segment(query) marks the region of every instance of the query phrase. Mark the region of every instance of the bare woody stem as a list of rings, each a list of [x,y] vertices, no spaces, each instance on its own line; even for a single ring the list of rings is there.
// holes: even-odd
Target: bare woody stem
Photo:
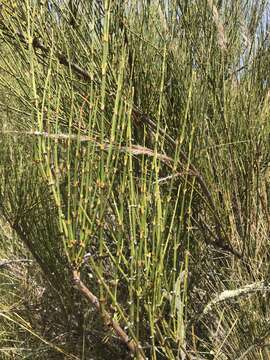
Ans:
[[[129,337],[128,335],[116,321],[112,319],[111,315],[103,308],[102,315],[105,324],[112,327],[115,333],[122,342],[125,343],[128,348],[132,354],[136,355],[138,360],[144,360],[145,357],[141,348],[139,344]],[[88,299],[93,306],[99,311],[101,310],[100,300],[87,288],[80,278],[80,273],[76,270],[74,270],[73,273],[74,286],[79,290],[84,297]]]

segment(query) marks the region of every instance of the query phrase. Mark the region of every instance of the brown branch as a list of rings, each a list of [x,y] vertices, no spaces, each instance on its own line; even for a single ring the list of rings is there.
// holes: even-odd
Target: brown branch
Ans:
[[[104,309],[102,311],[102,316],[106,325],[110,325],[113,329],[115,333],[122,342],[125,343],[128,348],[132,354],[137,355],[137,359],[144,360],[145,358],[144,354],[140,346],[135,340],[131,339],[118,323],[117,321],[113,320],[110,314]],[[100,311],[101,309],[100,301],[98,299],[83,283],[80,278],[80,274],[77,270],[73,270],[73,278],[75,286],[82,294],[86,298],[87,298],[96,309],[96,310]]]
[[[105,151],[109,151],[112,147],[112,149],[117,150],[122,153],[129,152],[133,155],[144,155],[152,157],[155,157],[165,164],[172,166],[174,162],[172,158],[164,154],[158,153],[149,148],[140,145],[122,146],[116,143],[111,143],[108,141],[104,141],[104,143],[100,143],[95,137],[85,135],[69,134],[61,133],[55,134],[46,132],[34,131],[30,132],[28,131],[6,130],[4,131],[0,131],[1,134],[20,135],[35,136],[39,137],[48,138],[56,140],[65,141],[70,140],[79,141],[82,143],[86,142],[90,142],[97,146],[100,150]],[[194,175],[191,171],[189,175]]]

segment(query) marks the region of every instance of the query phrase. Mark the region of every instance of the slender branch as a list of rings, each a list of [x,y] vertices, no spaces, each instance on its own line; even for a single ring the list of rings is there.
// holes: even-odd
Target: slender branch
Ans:
[[[33,261],[34,260],[26,259],[15,259],[11,260],[1,260],[0,263],[0,268],[2,268],[14,263],[29,263]]]

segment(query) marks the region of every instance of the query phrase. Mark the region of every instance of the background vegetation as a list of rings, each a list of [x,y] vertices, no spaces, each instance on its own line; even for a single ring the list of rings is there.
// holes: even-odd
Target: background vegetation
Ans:
[[[1,244],[0,281],[0,350],[2,359],[127,359],[133,356],[138,359],[270,359],[269,282],[270,187],[269,94],[269,29],[267,1],[235,0],[93,1],[88,0],[54,1],[1,1],[0,14],[0,108],[0,238]]]

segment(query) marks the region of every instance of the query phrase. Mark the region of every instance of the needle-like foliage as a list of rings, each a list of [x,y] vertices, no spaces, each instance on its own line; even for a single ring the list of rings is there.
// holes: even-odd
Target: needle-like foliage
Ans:
[[[54,299],[54,312],[64,320],[59,327],[55,326],[53,339],[45,332],[26,326],[22,317],[16,317],[16,307],[8,312],[0,309],[4,332],[14,323],[46,346],[44,356],[49,347],[58,356],[81,359],[112,357],[146,359],[269,359],[269,235],[270,231],[269,174],[269,38],[267,1],[174,0],[138,1],[83,0],[59,1],[1,1],[0,14],[0,108],[0,208],[1,222],[13,232],[18,244],[23,244],[41,270],[45,287]],[[69,336],[60,336],[57,332],[66,331]]]

